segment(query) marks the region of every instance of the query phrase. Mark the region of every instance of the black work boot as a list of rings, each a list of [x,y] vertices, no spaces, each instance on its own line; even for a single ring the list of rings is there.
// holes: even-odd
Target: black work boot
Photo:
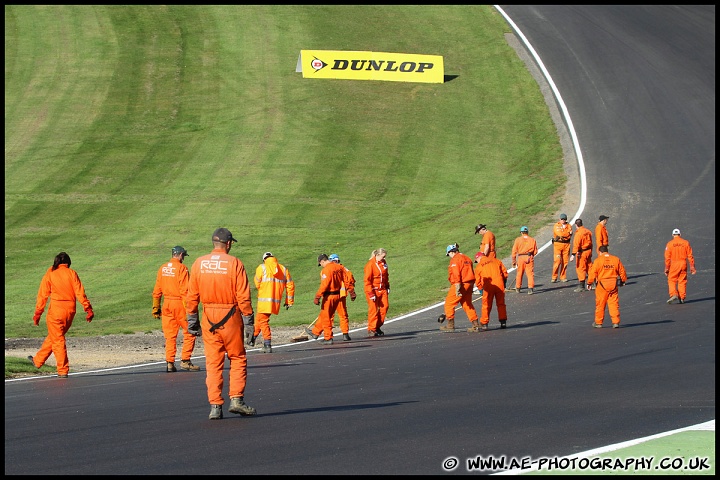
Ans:
[[[506,324],[506,320],[500,320],[500,327],[501,329],[505,329],[507,327]]]
[[[251,334],[251,335],[247,337],[246,345],[253,347],[255,346],[256,336]]]
[[[351,336],[350,338],[349,333],[344,333],[343,336],[343,341],[351,341]]]
[[[381,330],[379,326],[376,328],[376,332],[378,336],[382,336],[386,334]]]
[[[212,420],[222,419],[223,418],[222,405],[211,405],[211,410],[209,415],[209,419]]]
[[[329,339],[324,339],[320,340],[320,343],[324,345],[333,345],[334,343],[333,337]]]
[[[580,284],[572,291],[577,292],[581,292],[585,291],[586,287],[585,285],[585,281],[584,280],[580,282]]]
[[[232,413],[239,414],[243,416],[251,416],[257,413],[255,408],[251,407],[245,403],[243,397],[232,397],[230,403],[229,412]]]
[[[271,342],[270,340],[265,340],[262,349],[263,354],[264,353],[272,353],[272,349]]]

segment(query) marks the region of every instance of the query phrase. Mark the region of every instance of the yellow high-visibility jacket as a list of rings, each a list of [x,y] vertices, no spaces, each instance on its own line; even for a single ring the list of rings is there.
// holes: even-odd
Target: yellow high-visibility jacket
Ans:
[[[254,279],[255,285],[258,291],[258,299],[256,312],[261,313],[278,314],[280,310],[283,293],[285,291],[285,305],[294,305],[294,298],[295,286],[290,273],[288,269],[279,263],[275,257],[267,257],[263,263],[257,267]]]

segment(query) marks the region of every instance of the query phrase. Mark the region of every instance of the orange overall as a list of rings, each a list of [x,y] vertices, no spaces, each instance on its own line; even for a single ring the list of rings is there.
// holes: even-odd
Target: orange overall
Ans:
[[[538,252],[536,240],[523,232],[521,236],[516,238],[512,250],[512,262],[513,266],[517,266],[516,284],[516,288],[521,288],[522,284],[523,275],[527,275],[528,288],[534,288],[534,257]]]
[[[572,235],[572,228],[570,224],[566,222],[558,221],[553,225],[553,245],[554,257],[552,273],[552,281],[559,279],[567,281],[567,269],[569,261],[571,237]]]
[[[599,249],[602,246],[609,246],[609,239],[607,230],[605,226],[601,220],[595,227],[595,239],[597,244],[596,247],[597,253],[600,254],[601,253]]]
[[[164,297],[162,308],[162,328],[165,339],[165,358],[167,362],[174,362],[177,351],[177,340],[178,332],[181,328],[183,334],[183,338],[181,354],[181,360],[186,361],[190,360],[195,347],[196,337],[188,332],[188,325],[185,307],[189,278],[188,268],[178,259],[173,257],[158,269],[156,280],[152,296],[159,305],[160,299]]]
[[[479,261],[475,269],[475,283],[478,289],[484,290],[480,323],[486,326],[489,322],[489,317],[492,310],[493,301],[496,301],[497,305],[499,321],[507,321],[507,314],[505,300],[505,289],[508,276],[508,271],[500,259],[483,256]]]
[[[484,256],[492,258],[496,258],[495,235],[487,229],[483,235],[479,249],[479,252],[483,253]]]
[[[44,365],[50,355],[54,353],[58,375],[69,375],[69,362],[67,352],[65,335],[71,327],[76,311],[76,303],[80,301],[85,311],[92,310],[91,305],[85,293],[84,287],[77,273],[66,264],[60,264],[56,270],[48,269],[41,280],[36,300],[35,311],[40,313],[44,310],[49,297],[50,303],[46,318],[48,334],[39,350],[32,358],[37,369]]]
[[[221,248],[215,248],[211,253],[196,259],[191,269],[187,303],[187,314],[197,314],[200,301],[203,305],[203,313],[201,322],[202,336],[206,358],[206,381],[209,404],[214,405],[223,405],[223,371],[226,354],[230,362],[229,381],[229,398],[243,397],[247,378],[247,359],[244,344],[244,328],[242,315],[249,316],[253,314],[249,280],[243,263],[237,258],[228,254]],[[212,325],[220,322],[233,307],[237,307],[234,313],[223,325],[211,332]]]
[[[285,292],[285,305],[294,305],[295,284],[288,269],[277,261],[275,257],[269,256],[257,267],[254,278],[254,284],[258,291],[256,314],[253,336],[257,337],[262,333],[264,341],[270,341],[272,337],[269,321],[271,315],[277,315],[280,311],[282,297]]]
[[[329,340],[333,338],[333,318],[340,302],[340,292],[344,278],[344,266],[333,262],[328,262],[322,269],[320,273],[321,283],[316,293],[315,298],[321,297],[321,311],[317,322],[312,328],[313,335],[318,335],[324,331],[324,339]]]
[[[473,261],[467,256],[459,252],[454,254],[450,260],[448,268],[448,279],[451,285],[446,297],[444,307],[444,312],[448,320],[453,320],[455,315],[455,307],[459,304],[461,305],[471,323],[478,320],[478,316],[476,310],[472,301],[473,287],[475,283],[475,276],[473,270]]]
[[[366,264],[364,268],[364,289],[368,306],[368,331],[374,332],[383,325],[389,308],[388,297],[389,287],[390,289],[389,280],[388,267],[385,260],[378,262],[372,257]]]
[[[668,288],[670,297],[677,296],[684,302],[686,297],[687,275],[688,262],[689,262],[691,273],[696,273],[695,264],[692,249],[688,241],[679,236],[677,236],[667,243],[664,254],[665,270],[668,280]]]
[[[592,251],[593,247],[592,242],[592,234],[590,230],[583,226],[579,226],[576,230],[573,241],[572,254],[575,255],[577,277],[580,282],[584,282],[592,262]]]
[[[347,307],[347,299],[348,293],[351,297],[351,301],[353,301],[356,295],[355,290],[355,280],[352,272],[341,264],[338,264],[344,267],[344,278],[340,293],[340,302],[337,308],[337,313],[338,313],[341,332],[344,334],[349,334],[349,317]],[[330,323],[334,323],[332,319]]]
[[[618,285],[617,281],[619,276],[621,283],[627,282],[627,275],[624,267],[619,258],[608,253],[600,253],[599,257],[592,264],[588,277],[588,286],[597,281],[595,304],[595,324],[602,325],[604,318],[605,306],[607,305],[608,310],[612,323],[620,325],[620,315]]]

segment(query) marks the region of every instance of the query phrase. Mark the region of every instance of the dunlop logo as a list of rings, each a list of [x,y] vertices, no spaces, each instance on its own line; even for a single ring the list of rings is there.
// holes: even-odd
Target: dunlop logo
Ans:
[[[444,83],[444,68],[442,56],[375,52],[333,51],[324,50],[320,51],[301,50],[296,71],[302,72],[304,78],[324,78],[362,80],[376,80],[409,82]],[[309,65],[310,68],[303,68]]]

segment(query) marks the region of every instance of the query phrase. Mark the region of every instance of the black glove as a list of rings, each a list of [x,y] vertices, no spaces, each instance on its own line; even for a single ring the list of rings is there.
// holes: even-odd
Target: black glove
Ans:
[[[188,327],[188,333],[195,336],[201,336],[201,330],[198,313],[197,313],[187,315]]]
[[[246,315],[242,315],[242,317],[243,321],[246,326],[253,326],[254,324],[254,312],[247,316]]]

